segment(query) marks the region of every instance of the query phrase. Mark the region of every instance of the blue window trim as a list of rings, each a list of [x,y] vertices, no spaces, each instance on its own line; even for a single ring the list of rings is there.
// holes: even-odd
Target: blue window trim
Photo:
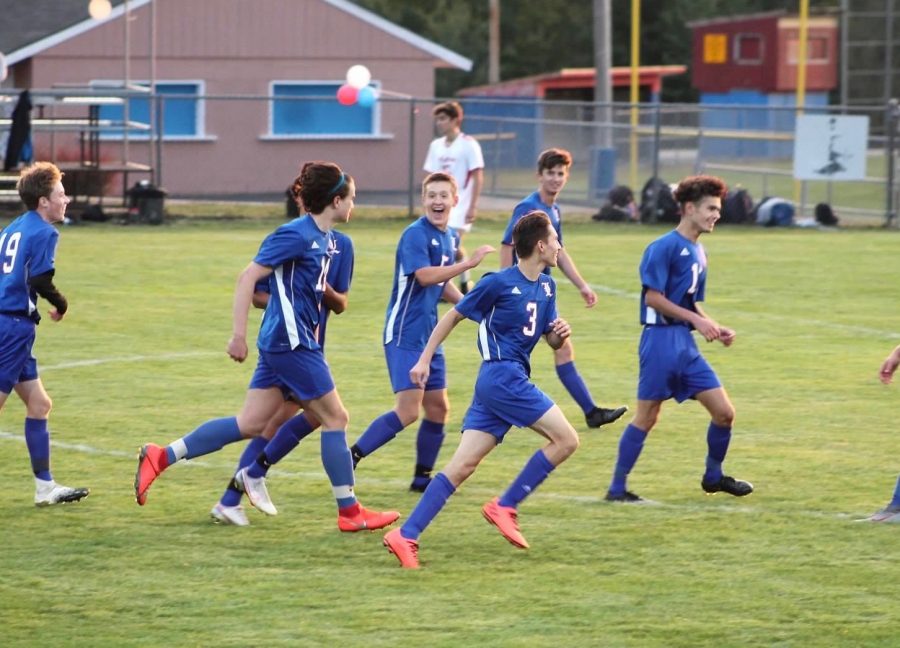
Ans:
[[[205,131],[205,81],[196,79],[163,79],[154,81],[156,86],[172,86],[193,87],[194,92],[185,94],[194,104],[193,132],[162,133],[162,141],[208,141],[216,139],[207,135]],[[112,89],[121,90],[123,84],[121,80],[95,80],[90,82],[91,87],[98,89],[106,87]],[[125,128],[117,128],[107,132],[101,132],[100,139],[105,140],[121,140]],[[150,139],[149,131],[131,129],[128,134],[129,140],[142,141]],[[149,81],[143,80],[134,80],[132,85],[149,87]],[[162,101],[178,101],[174,97],[169,96]],[[165,89],[161,92],[157,90],[158,94],[166,94]],[[129,115],[131,121],[136,121],[133,116]],[[101,120],[103,116],[103,107],[101,107]],[[149,92],[146,101],[150,100]],[[134,96],[130,99],[141,99]]]
[[[343,81],[329,80],[274,80],[269,82],[269,96],[274,98],[284,91],[284,86],[301,87],[320,87],[322,91],[307,96],[327,99],[334,102],[335,114],[340,115],[338,111],[352,109],[369,111],[370,117],[367,130],[343,130],[337,129],[333,131],[317,130],[308,132],[299,130],[286,131],[280,130],[276,131],[276,109],[278,100],[274,99],[268,102],[267,132],[260,139],[267,140],[290,139],[390,139],[391,136],[383,135],[380,130],[381,118],[381,104],[377,101],[370,109],[362,109],[357,106],[345,107],[338,104],[335,95]],[[381,84],[374,81],[371,85],[378,88]],[[359,120],[358,112],[355,119]]]

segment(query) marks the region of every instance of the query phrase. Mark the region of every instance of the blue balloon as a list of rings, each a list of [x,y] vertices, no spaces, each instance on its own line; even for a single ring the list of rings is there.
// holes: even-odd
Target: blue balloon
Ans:
[[[375,90],[370,86],[365,86],[359,89],[357,97],[357,102],[359,106],[366,108],[372,107],[375,104],[377,97]]]

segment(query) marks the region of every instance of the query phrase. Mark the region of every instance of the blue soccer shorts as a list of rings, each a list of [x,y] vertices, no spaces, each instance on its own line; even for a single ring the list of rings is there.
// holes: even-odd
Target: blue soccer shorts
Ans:
[[[336,388],[329,367],[321,349],[313,350],[300,348],[286,352],[269,352],[260,350],[258,363],[249,387],[257,389],[280,388],[285,398],[293,396],[302,401],[314,400],[323,396]]]
[[[645,326],[639,344],[639,376],[637,396],[639,400],[661,401],[673,398],[680,403],[703,391],[721,387],[721,383],[715,372],[700,353],[690,328],[679,325],[668,326]]]
[[[531,382],[525,369],[520,363],[512,361],[493,361],[482,363],[475,385],[473,400],[463,419],[462,430],[473,429],[492,434],[500,444],[511,426],[530,427],[554,406],[554,402],[535,385]]]
[[[421,351],[400,348],[394,344],[386,344],[384,348],[385,356],[392,388],[394,393],[419,388],[411,379],[409,373],[416,363],[421,355]],[[437,352],[432,358],[430,365],[430,373],[425,387],[425,391],[441,390],[446,388],[446,369],[444,355]]]
[[[36,332],[35,324],[30,318],[7,315],[0,315],[0,392],[7,394],[11,393],[16,384],[38,379],[37,363],[32,353]]]

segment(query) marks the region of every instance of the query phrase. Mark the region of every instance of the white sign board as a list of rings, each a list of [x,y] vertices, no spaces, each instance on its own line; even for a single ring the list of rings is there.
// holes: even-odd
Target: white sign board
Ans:
[[[794,178],[800,180],[860,180],[865,178],[869,120],[867,116],[800,115],[797,120],[795,135],[794,158]]]

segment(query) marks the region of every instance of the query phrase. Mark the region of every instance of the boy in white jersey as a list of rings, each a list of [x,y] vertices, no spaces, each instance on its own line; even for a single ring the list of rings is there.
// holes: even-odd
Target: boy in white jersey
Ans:
[[[385,535],[384,544],[398,559],[404,568],[418,568],[418,537],[444,506],[450,496],[475,470],[483,458],[499,444],[512,426],[530,427],[549,442],[534,454],[506,491],[483,506],[482,515],[514,546],[525,549],[529,546],[517,525],[517,506],[545,480],[553,470],[573,453],[579,445],[578,435],[557,405],[530,381],[530,354],[541,337],[557,349],[570,334],[569,324],[557,315],[556,286],[552,277],[543,273],[545,266],[555,267],[561,247],[556,232],[545,213],[537,211],[523,217],[515,226],[516,251],[519,258],[517,265],[484,276],[472,290],[440,320],[409,377],[422,386],[428,381],[431,360],[438,347],[463,318],[479,322],[478,346],[483,359],[476,383],[472,402],[464,418],[460,443],[452,459],[430,483],[418,504],[403,527]]]
[[[704,301],[707,263],[704,247],[698,242],[700,234],[711,232],[720,217],[722,199],[726,193],[726,186],[721,179],[711,176],[692,176],[681,181],[674,193],[682,212],[679,224],[674,230],[652,242],[645,251],[640,266],[642,289],[640,304],[640,319],[644,327],[639,346],[640,367],[636,415],[622,434],[613,478],[606,496],[608,502],[639,502],[641,497],[626,489],[627,477],[639,457],[646,437],[657,421],[663,401],[674,398],[680,403],[690,398],[699,401],[711,415],[707,433],[708,453],[701,488],[708,493],[724,492],[737,496],[745,496],[753,492],[752,484],[723,474],[722,467],[730,441],[735,412],[731,402],[714,371],[700,353],[692,334],[693,329],[709,342],[717,340],[727,347],[734,342],[735,332],[711,319],[699,305]]]
[[[432,111],[437,129],[441,136],[431,142],[423,168],[427,173],[444,172],[453,176],[457,183],[459,200],[450,212],[449,225],[459,234],[459,244],[457,248],[456,261],[466,260],[466,252],[462,245],[464,234],[470,230],[477,216],[477,205],[483,185],[484,160],[478,141],[462,132],[463,109],[458,102],[452,101],[439,104]],[[460,276],[461,292],[467,292],[470,278],[468,270]]]

